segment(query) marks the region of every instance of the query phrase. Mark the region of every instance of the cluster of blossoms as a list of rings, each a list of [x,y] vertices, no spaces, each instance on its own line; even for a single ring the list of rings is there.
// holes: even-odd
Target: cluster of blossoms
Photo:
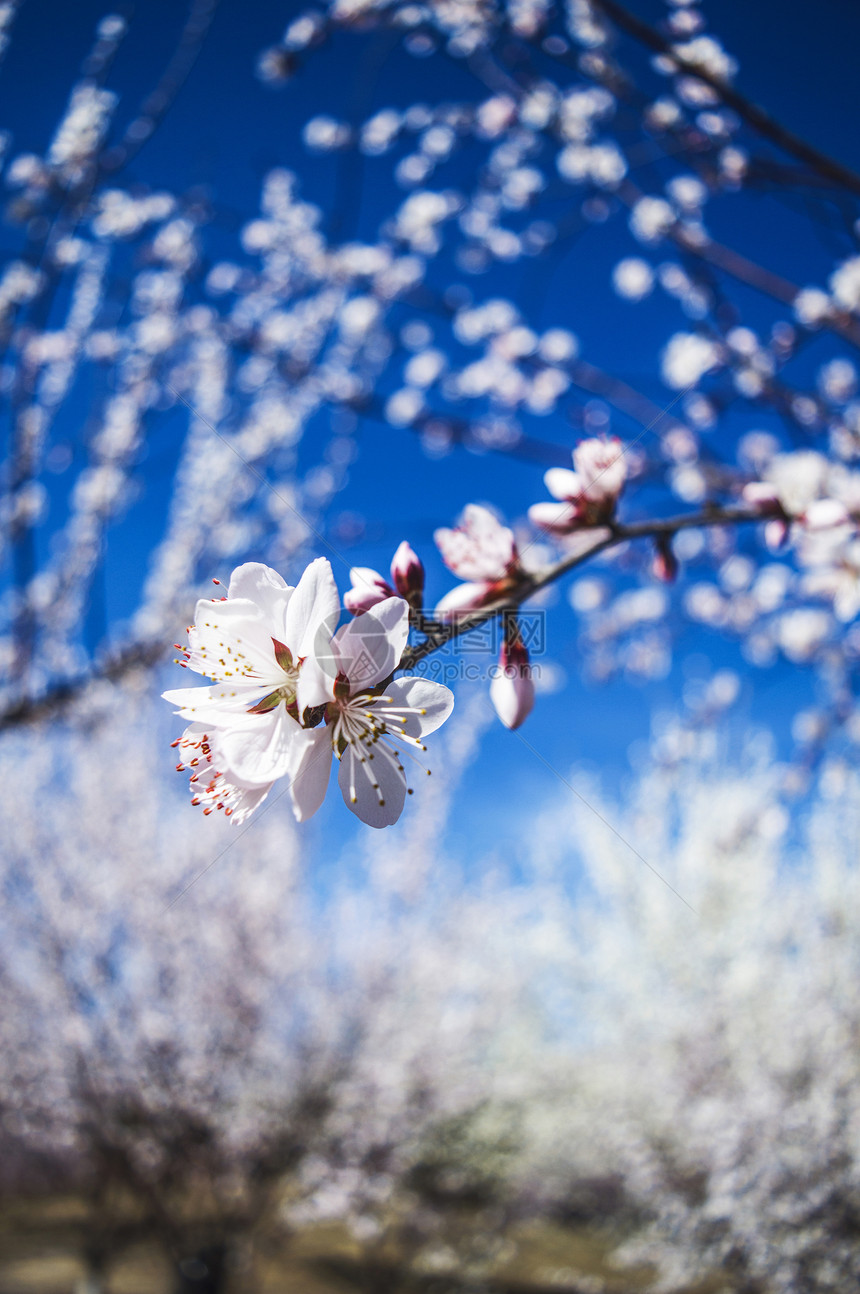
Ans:
[[[517,728],[534,708],[535,691],[528,651],[517,624],[516,605],[529,590],[531,577],[518,552],[514,535],[487,507],[467,506],[458,528],[436,530],[435,539],[446,566],[465,581],[441,600],[430,623],[422,607],[425,567],[407,541],[400,544],[391,563],[390,581],[372,568],[354,567],[344,605],[354,619],[338,629],[340,601],[330,564],[324,557],[311,562],[294,589],[265,564],[247,563],[234,570],[225,596],[198,602],[181,665],[214,680],[212,686],[173,690],[164,693],[190,725],[174,744],[180,755],[179,771],[190,770],[194,804],[203,804],[206,815],[217,808],[240,823],[264,801],[276,781],[286,776],[296,820],[305,821],[318,810],[327,789],[332,753],[339,762],[338,780],[346,804],[363,822],[379,828],[398,820],[409,788],[401,754],[425,749],[421,738],[443,724],[455,701],[449,689],[426,678],[393,679],[401,664],[411,624],[426,630],[441,626],[455,633],[471,616],[503,611],[505,633],[489,697],[506,727]],[[588,440],[573,452],[577,473],[558,468],[547,473],[547,486],[564,501],[561,509],[539,504],[533,509],[544,528],[560,535],[610,522],[626,476],[621,442]],[[546,507],[561,515],[546,519]]]
[[[368,516],[356,491],[337,515],[367,420],[379,419],[402,452],[437,459],[460,449],[541,463],[552,500],[531,506],[527,517],[571,564],[584,542],[599,571],[570,594],[583,631],[577,659],[594,676],[656,677],[668,670],[684,621],[735,634],[756,666],[781,657],[811,666],[832,693],[856,694],[860,640],[850,627],[860,603],[855,529],[860,428],[857,369],[844,352],[860,343],[857,178],[811,149],[785,168],[766,150],[783,146],[732,88],[737,62],[711,33],[697,4],[673,4],[647,29],[616,0],[422,4],[335,0],[291,17],[258,68],[269,85],[349,44],[386,47],[392,60],[461,60],[456,100],[442,72],[419,101],[348,120],[335,76],[326,114],[304,122],[303,142],[348,177],[368,177],[385,197],[381,211],[342,192],[329,211],[305,199],[299,177],[277,166],[264,177],[259,208],[240,223],[236,247],[208,232],[218,208],[200,195],[166,192],[159,174],[128,184],[121,170],[158,123],[143,112],[122,135],[127,106],[106,81],[127,24],[113,17],[98,25],[90,65],[40,152],[11,153],[2,174],[10,199],[3,217],[20,246],[0,270],[0,334],[7,356],[11,451],[0,504],[2,716],[44,701],[55,684],[72,692],[114,661],[149,664],[206,570],[237,565],[252,553],[279,570],[296,561],[323,522],[344,547],[387,518]],[[474,506],[437,538],[445,561],[464,583],[440,601],[432,619],[448,628],[504,606],[505,641],[491,693],[502,721],[516,727],[533,703],[535,681],[515,613],[531,587],[538,546]],[[100,600],[89,596],[104,569],[111,531],[151,484],[143,450],[169,414],[187,422],[145,580],[128,594],[130,634],[100,620]],[[836,211],[833,263],[818,275],[820,250],[801,267],[755,263],[747,235],[763,176],[769,190],[805,193]],[[659,342],[633,364],[644,376],[597,367],[602,329],[632,308],[647,313]],[[610,239],[604,310],[576,298],[560,312],[575,239]],[[365,570],[344,605],[363,615],[384,595],[406,599],[414,628],[427,619],[411,575],[371,578]],[[829,465],[808,501],[785,498],[773,472],[802,472],[810,454]],[[75,395],[92,377],[96,391],[82,443],[66,437]],[[309,445],[304,432],[326,409],[331,433]],[[627,55],[627,37],[649,46],[650,65]],[[680,568],[694,577],[677,597],[667,588]],[[727,214],[718,241],[708,222],[714,205]],[[753,291],[770,303],[751,319],[746,298]],[[665,526],[678,501],[700,511]],[[570,439],[579,439],[572,470],[563,469]],[[615,521],[623,487],[630,525]]]
[[[490,684],[490,699],[501,722],[512,730],[524,723],[535,703],[535,679],[517,613],[521,602],[596,550],[623,544],[638,533],[654,538],[652,575],[664,583],[674,581],[680,565],[668,531],[626,526],[615,517],[628,472],[624,447],[619,439],[589,438],[573,451],[574,470],[551,468],[544,479],[556,502],[534,504],[528,511],[532,522],[562,545],[562,557],[553,567],[533,569],[513,532],[486,506],[469,504],[455,528],[438,528],[434,539],[444,562],[462,581],[429,612],[423,606],[425,567],[406,540],[395,551],[388,577],[369,567],[353,567],[344,606],[353,619],[338,630],[340,602],[330,565],[324,558],[311,563],[294,590],[266,565],[246,564],[233,572],[226,598],[200,601],[182,664],[215,680],[214,686],[165,693],[191,725],[177,742],[183,769],[190,768],[194,803],[220,809],[240,822],[264,800],[276,780],[286,776],[296,818],[301,822],[314,814],[325,796],[332,752],[339,762],[338,781],[346,803],[364,822],[381,828],[399,819],[408,789],[401,753],[444,722],[454,705],[450,690],[428,679],[392,677],[477,623],[500,616],[503,628],[499,660]],[[778,549],[792,542],[801,572],[797,582],[802,597],[830,600],[837,619],[850,622],[860,609],[860,557],[855,518],[860,508],[853,474],[831,469],[823,457],[779,454],[759,463],[759,479],[738,486],[740,519],[763,524],[765,544]],[[744,597],[753,576],[736,556],[723,565],[735,612],[759,618],[771,615],[783,654],[798,663],[811,658],[829,636],[825,613],[783,606],[789,581],[776,579],[776,567],[753,597]],[[623,593],[602,622],[609,637],[638,622],[653,623],[666,617],[666,595],[654,588]],[[686,593],[689,616],[705,621],[720,613],[721,594],[697,583]],[[580,584],[572,599],[576,608],[595,610],[588,585]],[[642,672],[659,673],[660,648],[654,646]],[[410,627],[424,634],[416,646],[408,646]]]

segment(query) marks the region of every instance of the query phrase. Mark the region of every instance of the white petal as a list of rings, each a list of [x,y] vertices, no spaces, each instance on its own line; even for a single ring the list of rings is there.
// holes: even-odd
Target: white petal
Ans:
[[[357,589],[368,588],[375,588],[388,590],[387,596],[392,596],[392,591],[388,582],[381,574],[372,568],[358,567],[352,567],[349,573],[352,586]]]
[[[212,685],[169,690],[161,696],[177,708],[176,712],[186,719],[199,723],[227,727],[252,722],[260,716],[249,715],[248,711],[262,698],[259,684],[238,684],[234,687],[220,683]]]
[[[376,748],[371,761],[362,747],[358,755],[351,744],[345,751],[340,762],[338,781],[345,803],[367,825],[378,828],[392,825],[401,815],[406,796],[407,786],[405,775],[387,753]]]
[[[577,473],[569,469],[561,468],[551,468],[545,473],[544,482],[550,494],[559,501],[575,500],[583,493],[583,482]]]
[[[441,599],[434,612],[435,618],[444,623],[477,610],[493,601],[499,596],[497,586],[491,583],[468,582],[458,585]]]
[[[273,634],[277,635],[277,626],[269,624],[255,604],[245,598],[225,601],[200,600],[195,610],[195,623],[189,635],[190,658],[188,662],[189,667],[212,678],[229,682],[241,679],[255,678],[274,686],[283,681],[283,672],[277,664],[272,641]]]
[[[373,687],[389,675],[399,662],[408,638],[409,624],[409,605],[401,598],[393,597],[385,600],[341,628],[332,643],[336,661],[336,669],[345,674],[353,692]]]
[[[224,763],[218,730],[210,735],[202,725],[193,722],[184,732],[178,744],[178,755],[184,766],[190,773],[190,788],[192,792],[192,802],[203,806],[204,812],[221,809],[236,822],[242,822],[264,801],[273,783],[251,786],[241,783],[238,779],[232,780],[222,771]]]
[[[249,600],[259,608],[266,621],[270,622],[272,635],[283,642],[286,629],[286,609],[294,591],[274,569],[260,563],[246,563],[236,568],[231,575],[228,591],[228,600],[239,598]]]
[[[581,525],[581,518],[577,506],[569,503],[547,501],[534,504],[529,507],[528,512],[529,520],[537,527],[556,535],[566,535]]]
[[[292,743],[302,730],[296,721],[290,716],[282,702],[269,712],[253,716],[257,723],[226,730],[218,734],[218,746],[226,766],[223,771],[228,775],[235,775],[241,782],[256,785],[273,782],[288,773],[293,758]]]
[[[333,686],[338,672],[333,655],[330,650],[328,657],[321,659],[313,654],[307,656],[300,668],[296,688],[296,697],[299,713],[303,714],[306,708],[325,704],[333,699]]]
[[[411,677],[393,681],[387,688],[383,696],[372,702],[371,707],[384,722],[387,710],[405,707],[417,709],[423,713],[408,715],[403,730],[409,736],[420,737],[436,730],[451,714],[454,704],[454,695],[447,687],[427,679]],[[391,728],[400,728],[400,723],[392,717]]]
[[[272,783],[251,787],[233,786],[224,792],[225,798],[232,810],[231,819],[234,824],[240,824],[250,816],[268,796]]]
[[[322,804],[328,785],[332,757],[331,734],[327,726],[323,726],[313,729],[300,729],[293,745],[293,759],[291,770],[290,792],[293,804],[293,811],[297,821],[302,822],[310,818]]]
[[[330,656],[330,641],[340,617],[340,600],[329,561],[319,557],[307,567],[300,579],[287,609],[285,642],[296,659],[314,654],[326,659]]]

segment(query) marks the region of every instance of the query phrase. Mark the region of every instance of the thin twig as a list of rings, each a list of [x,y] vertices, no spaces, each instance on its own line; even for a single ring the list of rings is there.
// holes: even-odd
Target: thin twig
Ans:
[[[517,606],[600,552],[629,541],[656,536],[670,536],[683,529],[709,526],[754,523],[763,520],[760,512],[738,507],[712,507],[697,512],[624,524],[617,522],[597,530],[606,534],[585,551],[569,555],[537,575],[524,577],[500,602],[444,625],[425,620],[422,627],[427,636],[424,641],[406,649],[398,667],[400,671],[409,670],[421,660],[459,636]],[[86,688],[99,681],[118,682],[134,669],[151,667],[165,656],[165,643],[159,640],[135,643],[84,675],[66,681],[35,697],[21,699],[0,712],[0,731],[55,716],[82,695]]]
[[[820,176],[836,186],[846,188],[860,196],[860,175],[842,163],[819,150],[783,126],[767,112],[724,81],[713,75],[700,65],[686,60],[676,52],[674,45],[654,28],[627,10],[615,0],[592,0],[593,5],[600,10],[617,26],[654,51],[668,57],[679,71],[706,84],[716,92],[724,103],[732,109],[761,135],[781,149],[804,163]]]

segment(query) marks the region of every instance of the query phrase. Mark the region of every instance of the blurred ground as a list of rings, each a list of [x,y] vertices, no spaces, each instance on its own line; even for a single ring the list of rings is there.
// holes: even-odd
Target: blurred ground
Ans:
[[[76,1198],[62,1197],[46,1201],[5,1203],[0,1214],[0,1294],[77,1294],[85,1290],[85,1269],[81,1255],[82,1224],[86,1216],[85,1206]],[[607,1240],[587,1231],[544,1225],[521,1228],[512,1238],[511,1255],[501,1262],[489,1288],[496,1294],[582,1294],[593,1288],[594,1277],[602,1278],[611,1294],[622,1294],[644,1287],[627,1273],[622,1275],[606,1263]],[[257,1294],[346,1294],[350,1290],[375,1290],[374,1277],[361,1265],[359,1248],[340,1224],[320,1224],[279,1243],[269,1243],[255,1259],[253,1276],[232,1282],[231,1294],[247,1288]],[[173,1294],[173,1278],[165,1257],[151,1244],[130,1245],[109,1270],[106,1289],[111,1294]],[[425,1273],[395,1279],[395,1266],[379,1274],[380,1284],[391,1289],[439,1294],[457,1288],[450,1279]]]

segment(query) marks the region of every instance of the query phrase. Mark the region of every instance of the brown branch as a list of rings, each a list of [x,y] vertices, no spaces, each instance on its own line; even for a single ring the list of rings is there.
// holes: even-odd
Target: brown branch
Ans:
[[[214,16],[219,0],[194,0],[175,49],[158,83],[146,98],[118,144],[108,148],[100,159],[99,170],[105,173],[114,173],[126,165],[154,133],[178,94],[195,63]]]
[[[731,277],[792,308],[801,288],[782,276],[759,265],[731,248],[717,242],[701,229],[691,230],[676,218],[666,230],[666,235],[682,250],[719,269]],[[854,346],[860,348],[860,321],[849,312],[839,311],[822,318],[821,326],[835,333]],[[624,179],[615,191],[623,203],[631,208],[646,195],[632,181]]]
[[[669,58],[679,71],[704,83],[714,90],[725,104],[732,109],[761,135],[782,150],[795,157],[831,184],[849,189],[852,193],[860,195],[860,175],[842,163],[819,150],[783,126],[767,112],[724,81],[697,64],[689,62],[675,52],[673,44],[647,23],[631,13],[615,0],[592,0],[592,4],[620,28],[652,50]]]
[[[595,532],[603,535],[586,550],[575,552],[533,577],[524,573],[519,583],[503,599],[472,614],[459,616],[445,624],[427,620],[422,624],[427,636],[424,641],[406,649],[397,670],[410,670],[419,662],[448,643],[484,623],[512,610],[595,555],[626,542],[649,537],[671,537],[680,530],[708,526],[754,523],[763,521],[761,512],[739,507],[710,507],[698,512],[662,519],[653,519],[626,524],[615,522],[603,527],[595,527]]]
[[[763,520],[760,512],[736,507],[711,507],[698,512],[662,519],[653,519],[625,524],[616,522],[598,529],[603,535],[587,551],[571,554],[535,576],[525,576],[503,601],[444,625],[428,620],[421,622],[426,636],[424,641],[406,649],[397,670],[408,670],[431,653],[475,627],[512,609],[600,552],[629,541],[647,537],[671,536],[683,529],[707,526],[753,523]],[[55,716],[81,696],[90,685],[100,681],[118,682],[134,669],[151,667],[166,655],[165,643],[161,639],[135,644],[109,658],[86,674],[59,684],[36,697],[23,698],[0,712],[0,732]]]
[[[578,359],[571,362],[566,370],[575,386],[603,399],[613,407],[647,430],[654,430],[659,437],[665,431],[675,429],[686,429],[688,425],[657,404],[644,394],[621,379],[614,376],[586,361]]]

